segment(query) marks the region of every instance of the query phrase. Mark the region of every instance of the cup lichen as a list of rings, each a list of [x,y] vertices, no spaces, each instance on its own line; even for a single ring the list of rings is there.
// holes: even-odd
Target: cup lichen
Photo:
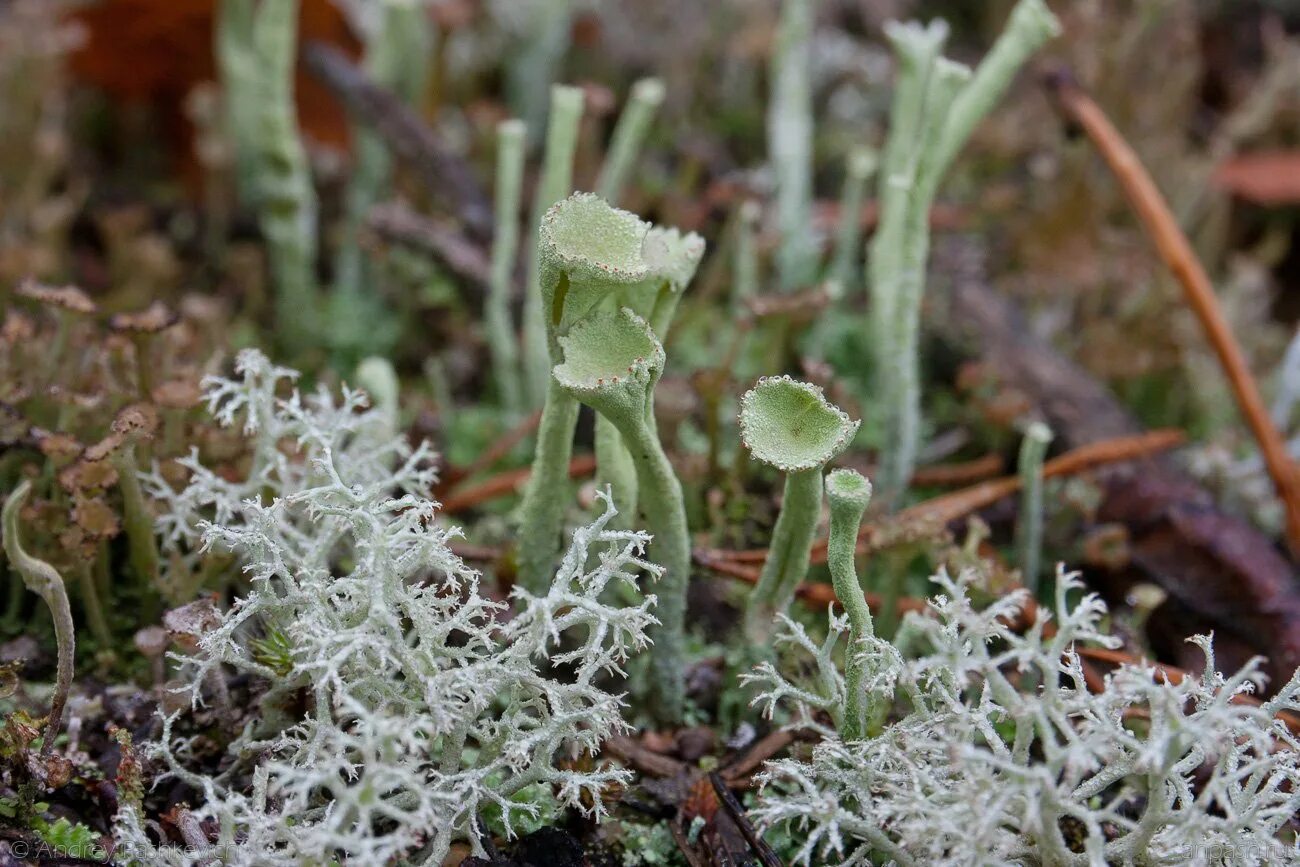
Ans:
[[[659,584],[658,627],[652,631],[653,688],[657,699],[657,715],[668,722],[679,719],[684,699],[684,618],[690,571],[690,539],[680,483],[660,442],[651,411],[654,389],[664,369],[665,353],[649,322],[626,307],[612,313],[603,311],[583,320],[558,339],[565,359],[552,370],[555,382],[575,399],[591,407],[614,427],[628,451],[643,500],[644,523],[653,537],[654,559],[665,568]]]
[[[754,458],[786,473],[783,501],[762,573],[747,605],[745,623],[747,635],[754,644],[766,643],[775,624],[776,615],[787,610],[798,586],[807,573],[812,543],[820,514],[822,494],[822,467],[845,450],[860,424],[826,400],[820,387],[783,376],[762,378],[742,398],[739,419],[742,441]]]

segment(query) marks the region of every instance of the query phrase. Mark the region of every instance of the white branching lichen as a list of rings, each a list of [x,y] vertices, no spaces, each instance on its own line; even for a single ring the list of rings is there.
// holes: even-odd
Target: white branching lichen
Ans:
[[[250,724],[229,746],[230,765],[215,779],[187,771],[187,742],[172,735],[177,717],[169,717],[153,753],[173,775],[203,794],[190,813],[208,833],[184,848],[161,844],[130,805],[119,812],[117,834],[123,857],[152,865],[255,865],[441,863],[453,842],[464,841],[482,855],[478,824],[489,815],[507,835],[546,807],[562,806],[599,816],[605,787],[627,781],[628,771],[598,764],[579,771],[557,758],[593,756],[606,736],[625,730],[622,698],[604,685],[630,655],[647,646],[653,595],[630,607],[604,602],[606,587],[661,570],[642,559],[648,535],[607,528],[615,513],[606,493],[604,514],[578,531],[549,588],[539,596],[517,589],[511,606],[483,596],[476,575],[448,547],[456,531],[440,528],[427,489],[433,478],[429,451],[375,435],[387,429],[358,392],[345,391],[337,404],[325,390],[312,399],[276,396],[277,386],[294,373],[273,366],[257,352],[244,352],[239,359],[240,380],[214,380],[207,385],[211,407],[222,424],[240,424],[254,440],[253,472],[243,483],[230,483],[189,460],[193,480],[176,494],[155,476],[149,488],[169,506],[159,528],[178,556],[194,542],[234,553],[252,585],[199,641],[197,652],[180,660],[192,700],[200,703],[213,680],[235,671],[264,683],[259,724]]]
[[[762,777],[763,795],[754,816],[764,825],[790,824],[803,840],[797,863],[932,865],[1023,864],[1271,865],[1300,863],[1300,848],[1279,835],[1300,806],[1300,744],[1275,714],[1300,708],[1300,673],[1263,704],[1242,702],[1262,681],[1258,659],[1227,678],[1218,672],[1208,637],[1192,639],[1206,652],[1204,672],[1172,683],[1148,665],[1122,665],[1107,676],[1103,692],[1089,691],[1075,643],[1115,644],[1100,628],[1106,606],[1093,594],[1067,605],[1081,586],[1074,575],[1060,573],[1057,582],[1057,631],[1049,636],[1044,618],[1022,635],[1010,629],[1028,598],[1022,590],[977,611],[968,596],[968,579],[936,576],[942,591],[925,615],[909,614],[897,641],[907,652],[872,636],[853,649],[867,673],[866,688],[900,708],[879,737],[847,742],[820,725],[824,738],[807,761],[772,761]],[[749,679],[763,687],[759,700],[770,714],[777,704],[793,705],[798,723],[840,706],[844,685],[829,650],[846,629],[843,621],[833,620],[831,637],[819,648],[796,626],[784,638],[804,648],[817,671],[810,685],[793,685],[768,664]]]

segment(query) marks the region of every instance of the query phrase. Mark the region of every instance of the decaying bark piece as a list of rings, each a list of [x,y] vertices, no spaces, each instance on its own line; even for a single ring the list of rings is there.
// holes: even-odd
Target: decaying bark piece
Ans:
[[[489,293],[490,261],[481,245],[451,225],[423,216],[401,202],[389,202],[373,206],[367,218],[367,227],[384,241],[412,249],[428,256],[460,282],[467,289],[476,304],[481,304]]]
[[[1123,585],[1141,577],[1161,586],[1170,596],[1152,624],[1179,625],[1179,636],[1162,635],[1160,629],[1151,629],[1157,648],[1187,667],[1180,639],[1197,632],[1214,632],[1222,669],[1231,669],[1253,653],[1269,657],[1267,669],[1275,685],[1286,680],[1300,664],[1300,586],[1293,568],[1269,538],[1244,521],[1218,510],[1209,492],[1195,484],[1169,458],[1151,458],[1137,464],[1110,467],[1097,471],[1106,493],[1097,518],[1124,524],[1130,532],[1130,562],[1125,574],[1097,576]],[[1140,433],[1141,426],[1096,378],[1033,336],[1018,308],[986,285],[982,251],[967,241],[955,240],[940,249],[941,270],[951,276],[939,324],[947,338],[964,346],[990,366],[1002,383],[1020,391],[1036,405],[1067,448],[1077,448],[1099,440]]]

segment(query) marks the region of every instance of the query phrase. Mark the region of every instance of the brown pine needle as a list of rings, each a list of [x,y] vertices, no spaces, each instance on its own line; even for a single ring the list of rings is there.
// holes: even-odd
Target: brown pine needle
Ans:
[[[1097,104],[1080,88],[1068,71],[1063,70],[1051,76],[1048,84],[1063,114],[1085,132],[1109,165],[1164,261],[1183,287],[1185,298],[1197,316],[1227,376],[1240,409],[1257,442],[1286,513],[1286,538],[1293,556],[1300,555],[1300,476],[1287,451],[1283,438],[1273,424],[1243,354],[1220,307],[1211,282],[1163,197],[1131,148]]]
[[[1044,478],[1064,477],[1078,474],[1100,466],[1145,457],[1180,445],[1185,439],[1184,433],[1176,429],[1160,429],[1146,433],[1102,441],[1077,448],[1045,463],[1043,468]],[[1021,486],[1018,475],[988,480],[920,503],[900,511],[891,521],[901,524],[925,521],[946,524],[1016,493]],[[736,551],[715,549],[697,551],[696,560],[721,572],[720,565],[724,563],[760,566],[766,560],[767,548]],[[864,524],[859,534],[858,549],[862,554],[868,549],[871,536],[877,527],[870,521]],[[812,548],[812,563],[825,563],[827,540],[821,539]]]
[[[493,499],[519,491],[526,483],[531,474],[531,468],[523,468],[497,474],[475,485],[465,487],[454,492],[441,502],[441,511],[446,514],[452,514],[463,511]],[[595,455],[580,455],[573,458],[569,467],[569,478],[579,478],[595,472]]]

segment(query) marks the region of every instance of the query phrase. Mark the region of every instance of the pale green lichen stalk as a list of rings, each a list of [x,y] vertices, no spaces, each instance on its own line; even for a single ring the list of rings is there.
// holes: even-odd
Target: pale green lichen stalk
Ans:
[[[874,149],[864,146],[853,149],[848,158],[840,205],[840,213],[834,253],[828,277],[836,283],[841,293],[857,283],[858,276],[858,265],[861,249],[863,228],[861,216],[867,183],[877,169],[878,158]]]
[[[548,210],[572,191],[572,175],[580,121],[583,113],[584,97],[582,90],[575,87],[557,85],[551,88],[551,108],[541,177],[534,200],[531,226],[539,226]],[[536,248],[531,248],[528,269],[528,286],[523,309],[523,376],[529,405],[535,407],[544,404],[549,386],[549,371],[552,364],[547,311],[543,309],[541,293],[541,262]]]
[[[12,567],[18,572],[27,588],[41,597],[50,610],[54,622],[57,651],[56,684],[48,724],[43,737],[42,755],[49,756],[59,733],[64,709],[72,683],[75,646],[75,633],[69,601],[63,579],[51,565],[29,554],[22,545],[20,535],[20,512],[30,492],[31,482],[24,480],[6,499],[2,514],[4,551]]]
[[[767,115],[768,146],[775,176],[777,219],[781,237],[777,255],[778,281],[781,291],[794,291],[814,281],[818,257],[811,231],[813,132],[811,71],[811,41],[815,15],[813,0],[784,0],[771,63],[772,94]]]
[[[647,321],[625,307],[616,313],[601,312],[581,321],[559,339],[565,360],[553,369],[554,378],[561,388],[608,420],[619,433],[631,456],[642,500],[645,525],[651,535],[654,558],[664,569],[659,585],[657,614],[661,624],[651,632],[653,673],[656,716],[667,723],[680,721],[684,699],[684,630],[686,597],[690,573],[690,540],[680,483],[660,442],[651,412],[654,388],[663,371],[666,354]]]
[[[597,194],[612,204],[618,204],[627,174],[636,160],[655,113],[663,102],[665,89],[661,79],[647,78],[637,81],[615,128],[596,187]],[[637,499],[636,471],[629,453],[617,431],[605,417],[597,416],[595,435],[595,449],[599,481],[611,488],[622,522],[627,526],[635,518]]]
[[[830,530],[828,546],[828,564],[835,592],[843,607],[849,622],[849,635],[845,667],[845,700],[840,726],[841,735],[845,741],[859,740],[867,734],[869,722],[877,716],[877,710],[871,706],[871,693],[865,680],[862,653],[864,640],[874,637],[872,616],[856,572],[855,560],[857,537],[862,518],[870,501],[872,490],[870,482],[855,470],[839,469],[827,474],[825,488],[830,507]]]
[[[611,203],[618,205],[624,183],[628,174],[638,155],[654,116],[665,97],[664,83],[658,78],[646,78],[637,81],[632,88],[630,97],[614,130],[596,187],[597,194]]]
[[[666,341],[680,298],[698,269],[705,247],[703,239],[693,232],[683,235],[678,229],[651,226],[642,244],[642,255],[648,271],[646,279],[623,289],[608,301],[613,310],[625,305],[646,319],[660,344]],[[612,423],[603,416],[598,416],[596,428],[596,452],[598,472],[602,481],[612,487],[616,506],[630,522],[636,515],[638,504],[638,476],[630,452]],[[653,425],[652,405],[647,405],[647,420]]]
[[[516,333],[511,321],[510,308],[513,270],[519,243],[519,213],[524,164],[524,151],[526,128],[522,121],[513,118],[497,125],[497,154],[495,200],[495,231],[492,249],[490,290],[485,309],[486,326],[494,373],[500,399],[508,411],[517,412],[523,407],[521,375]]]
[[[746,608],[745,625],[748,638],[758,646],[766,643],[776,625],[777,615],[785,614],[808,570],[811,549],[821,511],[823,466],[846,449],[860,424],[826,400],[820,387],[783,377],[763,377],[742,399],[739,420],[743,443],[753,457],[786,473],[783,501],[759,582],[752,592]]]
[[[315,277],[318,205],[306,154],[298,128],[293,84],[297,42],[298,0],[261,0],[255,13],[252,36],[258,63],[256,82],[257,112],[256,136],[257,168],[257,198],[262,233],[267,238],[278,328],[290,348],[302,349],[318,326],[318,295]]]
[[[918,342],[920,307],[924,291],[929,242],[928,216],[938,185],[978,123],[1002,95],[1026,59],[1060,29],[1056,19],[1041,0],[1019,0],[1004,31],[973,75],[964,67],[939,56],[947,36],[947,26],[938,20],[925,27],[915,24],[891,24],[886,31],[899,60],[891,125],[879,179],[880,223],[872,242],[868,264],[878,396],[884,411],[885,431],[879,484],[887,504],[893,505],[909,480],[915,464],[920,434],[920,399]]]
[[[215,30],[214,54],[220,74],[225,132],[233,148],[236,186],[239,197],[247,206],[255,203],[257,188],[257,100],[256,96],[258,67],[256,50],[253,41],[253,26],[255,18],[255,0],[221,0]]]
[[[1020,509],[1016,531],[1016,539],[1022,583],[1032,594],[1036,594],[1039,584],[1043,526],[1043,463],[1049,445],[1053,437],[1052,431],[1042,422],[1033,422],[1029,426],[1022,441],[1018,461],[1018,467],[1021,483]]]

